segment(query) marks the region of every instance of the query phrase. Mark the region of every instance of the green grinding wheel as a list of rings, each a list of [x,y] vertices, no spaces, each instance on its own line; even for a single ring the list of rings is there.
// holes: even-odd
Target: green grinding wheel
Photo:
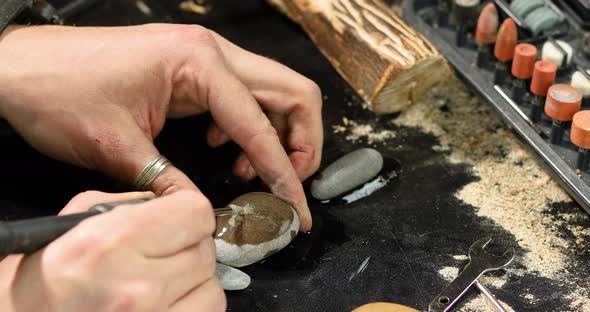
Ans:
[[[525,19],[530,13],[539,8],[544,6],[545,5],[543,0],[514,0],[510,5],[510,9],[519,17],[523,19]]]
[[[543,7],[536,10],[529,14],[526,18],[524,22],[531,30],[535,36],[542,32],[550,29],[554,27],[559,23],[560,19],[558,15],[554,11],[547,7]]]

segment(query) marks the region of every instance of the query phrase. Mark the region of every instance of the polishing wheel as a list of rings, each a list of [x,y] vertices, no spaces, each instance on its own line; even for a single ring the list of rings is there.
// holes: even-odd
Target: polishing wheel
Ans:
[[[363,305],[353,310],[352,312],[420,312],[417,310],[403,305],[392,303],[378,302],[374,302],[376,303],[371,303]]]

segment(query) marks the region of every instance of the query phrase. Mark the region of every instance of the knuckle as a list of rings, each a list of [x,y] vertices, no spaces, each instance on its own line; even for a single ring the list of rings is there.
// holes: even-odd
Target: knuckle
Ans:
[[[301,89],[303,90],[303,94],[304,94],[312,100],[309,104],[320,105],[321,107],[322,101],[322,93],[320,88],[319,85],[312,80],[307,78],[305,78],[302,83],[302,85]]]
[[[75,232],[75,236],[70,246],[71,250],[80,257],[83,257],[87,259],[94,259],[95,261],[99,261],[111,255],[117,248],[117,246],[121,245],[122,236],[119,231],[104,231],[100,225],[96,223],[96,220],[91,219],[83,220],[79,225],[79,229]]]
[[[73,230],[67,234],[68,238],[66,244],[53,244],[48,247],[43,254],[43,266],[48,268],[48,272],[52,272],[54,278],[58,279],[70,284],[90,274],[111,257],[117,246],[111,234],[107,234],[94,224],[93,220],[89,219],[83,221]]]
[[[124,283],[118,287],[113,288],[112,292],[107,300],[111,307],[110,311],[116,312],[139,311],[159,311],[158,306],[163,296],[164,290],[163,286],[153,282],[140,280],[138,281],[132,281]]]
[[[201,193],[196,191],[190,190],[183,190],[176,193],[175,194],[181,204],[186,210],[189,218],[193,218],[197,220],[203,220],[204,228],[203,230],[208,233],[212,233],[215,229],[215,220],[213,212],[213,208],[209,200]]]
[[[268,141],[268,138],[274,138],[278,139],[278,133],[276,129],[272,125],[268,119],[266,119],[264,124],[258,128],[253,130],[250,135],[248,139],[246,140],[246,144],[245,148],[249,149],[250,147],[254,148],[259,147],[258,145],[262,144],[266,145]]]
[[[75,207],[79,207],[87,203],[89,199],[93,199],[98,198],[104,195],[105,193],[97,191],[91,190],[89,191],[85,191],[76,195],[70,200],[66,206]],[[89,208],[91,207],[86,207]]]
[[[196,25],[177,25],[176,34],[178,39],[183,42],[187,42],[195,44],[216,46],[216,41],[214,37],[212,32],[208,29],[202,26]]]
[[[204,27],[197,25],[174,25],[170,26],[167,26],[165,32],[174,47],[183,47],[192,53],[194,53],[194,49],[196,48],[200,49],[200,58],[217,54],[220,50],[212,31]]]

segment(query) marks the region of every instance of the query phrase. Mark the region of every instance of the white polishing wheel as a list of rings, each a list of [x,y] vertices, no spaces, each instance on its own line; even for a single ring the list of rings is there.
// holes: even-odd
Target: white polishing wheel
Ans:
[[[563,65],[564,55],[560,49],[551,41],[544,42],[542,49],[542,60],[551,61],[559,67]],[[567,54],[567,64],[571,63],[573,55],[573,49],[571,45],[564,41],[560,40],[555,41]]]
[[[576,71],[573,75],[571,79],[571,83],[570,84],[577,89],[582,93],[584,97],[590,96],[590,81],[582,72],[578,71]],[[586,70],[589,76],[590,74],[590,70]]]

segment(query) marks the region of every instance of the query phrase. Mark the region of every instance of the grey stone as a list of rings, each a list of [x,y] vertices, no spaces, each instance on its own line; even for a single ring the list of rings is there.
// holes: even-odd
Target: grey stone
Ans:
[[[251,283],[251,279],[249,275],[237,269],[223,264],[217,263],[215,270],[215,274],[224,290],[242,290],[248,287]]]
[[[354,151],[341,157],[322,171],[311,184],[311,193],[313,197],[319,200],[328,200],[354,189],[377,175],[383,167],[383,157],[377,150],[369,148],[363,148]]]

